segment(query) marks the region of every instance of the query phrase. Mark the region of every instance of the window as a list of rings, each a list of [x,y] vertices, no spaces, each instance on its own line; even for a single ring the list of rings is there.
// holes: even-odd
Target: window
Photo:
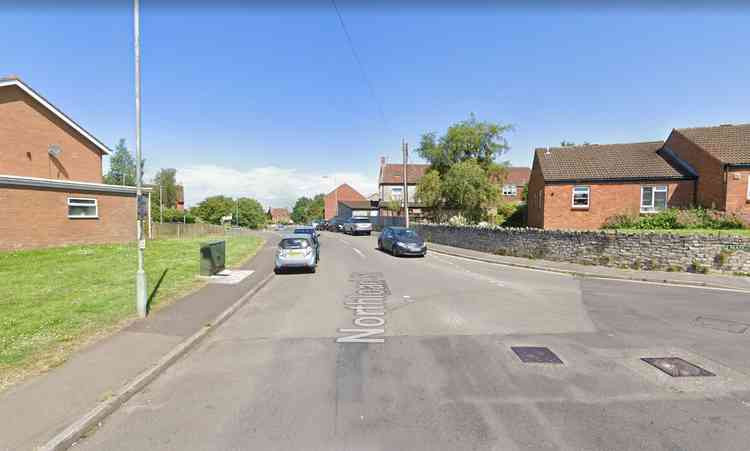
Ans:
[[[391,190],[391,195],[392,199],[400,200],[403,196],[403,187],[393,187]]]
[[[86,198],[68,198],[68,218],[98,218],[98,205],[96,199]]]
[[[503,186],[502,192],[504,196],[516,196],[517,194],[517,186],[512,184],[508,184]]]
[[[585,209],[589,207],[590,195],[590,187],[586,186],[576,186],[573,188],[572,205],[573,208],[580,208]]]
[[[641,204],[640,211],[643,213],[657,212],[666,210],[667,206],[667,186],[643,186],[641,189]]]

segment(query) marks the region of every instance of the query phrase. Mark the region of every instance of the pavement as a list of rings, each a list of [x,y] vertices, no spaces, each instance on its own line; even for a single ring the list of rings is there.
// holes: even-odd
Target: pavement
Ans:
[[[272,257],[276,242],[269,240],[256,256],[240,269],[253,272],[236,284],[210,283],[182,299],[154,312],[146,320],[136,320],[121,331],[86,348],[74,355],[60,367],[13,387],[0,395],[0,440],[0,450],[35,449],[101,402],[111,397],[128,382],[149,368],[181,342],[206,326],[273,270]]]
[[[587,265],[565,262],[507,256],[501,256],[488,253],[433,243],[429,243],[430,249],[446,254],[510,266],[571,274],[581,277],[598,278],[606,278],[682,285],[703,286],[750,291],[750,277],[744,276],[737,276],[715,273],[704,274],[684,272],[648,271],[616,268],[612,267]]]
[[[325,450],[746,450],[750,429],[749,294],[734,290],[594,278],[501,265],[431,252],[424,258],[397,258],[376,249],[375,237],[353,237],[323,232],[319,272],[276,275],[256,295],[221,326],[75,446],[89,450],[200,450],[204,449]],[[715,375],[704,377],[672,377],[640,359],[651,357],[679,357]],[[511,348],[522,346],[547,347],[562,363],[524,363]],[[27,409],[42,412],[45,399]],[[269,259],[267,252],[255,260]],[[157,333],[142,329],[132,333]]]

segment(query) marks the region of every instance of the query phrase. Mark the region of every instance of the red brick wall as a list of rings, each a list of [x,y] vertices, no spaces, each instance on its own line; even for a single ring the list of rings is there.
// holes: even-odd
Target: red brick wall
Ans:
[[[337,201],[366,201],[366,198],[347,184],[343,184],[330,193],[325,196],[324,201],[325,212],[324,219],[329,220],[336,216],[337,208]]]
[[[55,190],[8,187],[0,187],[0,203],[3,207],[4,218],[0,223],[0,249],[35,248],[90,243],[127,242],[136,239],[135,196],[121,195],[110,193],[70,192]],[[68,219],[67,197],[97,198],[99,219]]]
[[[0,174],[56,179],[65,179],[98,183],[102,183],[102,155],[99,149],[64,122],[16,86],[0,87]],[[48,154],[48,147],[52,144],[59,145],[62,151],[57,160]]]
[[[544,204],[543,227],[549,229],[599,229],[610,216],[625,213],[638,214],[640,210],[640,192],[641,186],[652,185],[668,185],[668,207],[689,206],[693,198],[694,182],[689,180],[655,183],[582,183],[577,185],[571,184],[547,184],[545,188]],[[574,186],[590,186],[590,200],[588,209],[572,209],[572,191]],[[534,220],[538,222],[538,218],[534,216]],[[531,208],[529,212],[531,219]],[[534,176],[532,171],[532,180]]]
[[[674,129],[665,143],[665,147],[669,148],[680,158],[692,166],[698,175],[698,183],[696,195],[697,203],[707,208],[725,209],[724,175],[722,165],[718,160]]]
[[[540,203],[539,192],[544,192],[544,182],[539,164],[537,158],[535,156],[528,185],[528,193],[527,206],[528,210],[527,215],[527,223],[530,227],[543,228],[544,226],[543,199],[543,195]]]
[[[750,182],[750,169],[728,169],[727,180],[726,209],[729,212],[733,212],[737,213],[750,223],[750,200],[748,200],[748,185]]]

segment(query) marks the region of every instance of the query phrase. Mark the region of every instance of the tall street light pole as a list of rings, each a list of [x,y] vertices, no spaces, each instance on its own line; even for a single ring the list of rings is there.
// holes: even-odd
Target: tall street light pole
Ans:
[[[143,218],[140,211],[141,200],[143,195],[142,178],[141,124],[141,78],[140,55],[140,21],[139,0],[134,0],[134,28],[135,74],[135,96],[136,118],[136,189],[138,209],[137,227],[138,249],[138,266],[136,276],[136,305],[138,314],[141,318],[145,318],[147,311],[147,283],[146,274],[144,270],[144,253],[146,241],[144,235]]]

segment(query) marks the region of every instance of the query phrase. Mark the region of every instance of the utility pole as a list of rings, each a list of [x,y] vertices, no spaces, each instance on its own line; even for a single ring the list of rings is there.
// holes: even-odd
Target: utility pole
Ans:
[[[403,161],[403,173],[404,193],[403,197],[405,210],[405,227],[408,228],[409,226],[409,215],[408,192],[408,143],[402,139]]]
[[[141,78],[140,55],[140,21],[139,0],[134,0],[134,30],[135,74],[135,96],[136,118],[136,185],[137,203],[140,203],[143,194],[142,185],[142,162],[141,139]],[[144,235],[143,219],[140,214],[140,204],[138,210],[137,228],[138,248],[138,266],[136,276],[136,294],[137,310],[138,314],[141,318],[145,318],[147,311],[147,283],[146,274],[144,270],[144,253],[146,241]]]

